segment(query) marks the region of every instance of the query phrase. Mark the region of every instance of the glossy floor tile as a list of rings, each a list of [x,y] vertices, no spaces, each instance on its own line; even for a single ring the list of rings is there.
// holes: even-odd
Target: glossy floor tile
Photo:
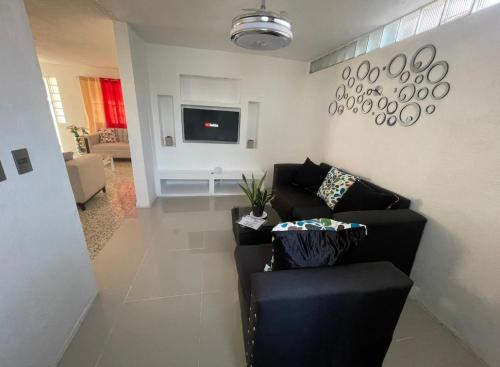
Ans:
[[[138,209],[134,217],[126,218],[93,262],[99,293],[80,329],[61,360],[58,367],[245,367],[244,352],[237,288],[237,276],[233,256],[235,244],[232,232],[230,209],[237,205],[247,205],[244,197],[224,197],[220,198],[182,198],[158,200],[151,209]],[[383,367],[464,367],[485,366],[444,327],[412,300],[408,300],[395,333],[393,341]]]

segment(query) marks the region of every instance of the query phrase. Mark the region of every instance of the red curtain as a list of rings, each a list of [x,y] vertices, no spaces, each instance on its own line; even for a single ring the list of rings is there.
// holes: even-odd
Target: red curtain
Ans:
[[[100,78],[101,89],[103,97],[106,126],[108,128],[127,128],[125,112],[121,84],[119,79]]]

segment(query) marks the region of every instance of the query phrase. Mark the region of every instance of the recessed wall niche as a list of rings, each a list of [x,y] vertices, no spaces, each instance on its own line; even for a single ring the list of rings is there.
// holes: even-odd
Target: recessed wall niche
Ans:
[[[249,149],[256,149],[258,141],[258,127],[260,111],[260,102],[248,101],[247,120],[247,143],[246,147]]]
[[[175,147],[175,130],[174,109],[173,96],[167,95],[158,95],[158,99],[159,121],[160,127],[161,145],[166,146]]]
[[[180,75],[180,90],[181,98],[183,103],[192,103],[232,105],[236,105],[240,104],[241,98],[241,89],[240,80],[236,79],[219,77],[213,77],[190,75]]]
[[[369,60],[364,60],[355,65],[347,65],[340,71],[341,79],[340,83],[332,88],[335,94],[334,100],[328,103],[328,114],[340,120],[343,113],[356,113],[360,108],[363,113],[358,116],[369,116],[369,120],[379,126],[398,126],[408,127],[413,125],[424,118],[429,118],[438,108],[438,103],[441,103],[450,92],[450,83],[445,80],[449,72],[449,65],[447,61],[437,59],[437,48],[431,44],[427,44],[409,54],[399,53],[391,57],[383,65],[373,65]]]

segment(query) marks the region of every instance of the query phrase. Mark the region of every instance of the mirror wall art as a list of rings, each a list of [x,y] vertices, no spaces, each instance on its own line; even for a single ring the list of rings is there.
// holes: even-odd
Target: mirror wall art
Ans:
[[[372,65],[370,61],[365,60],[356,65],[347,66],[341,70],[341,83],[334,88],[335,94],[335,99],[329,103],[328,110],[329,115],[337,119],[344,113],[356,113],[360,111],[362,115],[370,116],[371,120],[378,126],[399,126],[408,127],[433,114],[436,110],[440,102],[448,96],[451,86],[449,82],[445,80],[449,71],[449,65],[447,61],[436,59],[437,53],[436,47],[430,43],[421,47],[411,55],[400,53],[395,55],[383,66]],[[394,80],[396,84],[386,85]],[[390,92],[384,94],[385,90]]]

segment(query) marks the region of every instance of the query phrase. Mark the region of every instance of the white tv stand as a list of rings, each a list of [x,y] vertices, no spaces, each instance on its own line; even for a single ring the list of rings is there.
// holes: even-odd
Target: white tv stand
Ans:
[[[243,183],[242,176],[243,173],[250,180],[253,174],[256,180],[260,179],[265,173],[261,170],[223,170],[222,173],[215,173],[214,170],[158,170],[156,179],[157,185],[157,191],[159,196],[175,197],[184,196],[216,196],[239,195],[244,194],[238,184]]]

